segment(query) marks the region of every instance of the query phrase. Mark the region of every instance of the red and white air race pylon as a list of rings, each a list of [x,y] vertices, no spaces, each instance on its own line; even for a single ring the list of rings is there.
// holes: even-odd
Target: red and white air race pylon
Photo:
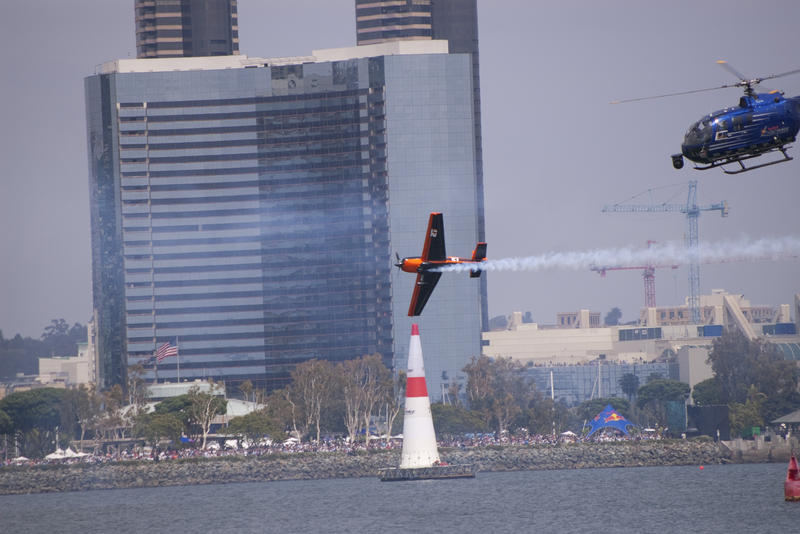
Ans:
[[[439,458],[429,399],[426,385],[422,351],[418,325],[412,323],[412,327],[408,357],[408,369],[406,391],[403,436],[403,442],[400,469],[427,467],[439,464]]]

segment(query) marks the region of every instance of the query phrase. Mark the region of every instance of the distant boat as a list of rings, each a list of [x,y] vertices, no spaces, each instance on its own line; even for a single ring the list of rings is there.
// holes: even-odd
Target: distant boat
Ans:
[[[800,501],[800,473],[798,470],[798,464],[795,455],[792,453],[790,460],[784,485],[785,501]]]

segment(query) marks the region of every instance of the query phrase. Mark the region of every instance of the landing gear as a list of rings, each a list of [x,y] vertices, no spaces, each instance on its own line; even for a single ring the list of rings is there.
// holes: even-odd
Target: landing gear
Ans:
[[[695,166],[695,170],[705,170],[730,164],[738,164],[740,167],[733,170],[722,168],[723,172],[727,174],[737,174],[780,163],[791,161],[793,158],[789,156],[786,151],[790,147],[786,145],[772,145],[749,154],[747,153],[716,160],[705,166]],[[744,161],[762,156],[771,152],[780,152],[781,158],[756,165],[749,166],[745,166]]]

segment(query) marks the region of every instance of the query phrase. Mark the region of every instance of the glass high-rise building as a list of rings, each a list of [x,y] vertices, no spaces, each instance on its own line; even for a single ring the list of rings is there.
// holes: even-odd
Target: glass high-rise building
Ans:
[[[135,0],[136,42],[138,58],[213,56],[239,54],[237,0]]]
[[[466,53],[471,55],[475,144],[475,163],[478,186],[477,193],[479,229],[481,240],[485,242],[485,222],[484,213],[481,110],[477,0],[355,0],[356,26],[356,38],[358,46],[397,41],[435,40],[448,40],[450,53]],[[487,306],[487,277],[481,277],[481,282],[484,306]],[[482,310],[483,329],[488,330],[488,306]]]
[[[435,399],[449,383],[463,379],[461,370],[471,357],[480,355],[481,312],[485,307],[479,283],[465,274],[445,274],[420,318],[406,315],[415,277],[393,267],[395,253],[405,256],[420,254],[429,212],[443,211],[449,254],[468,255],[480,237],[470,55],[447,53],[446,42],[432,41],[417,43],[396,43],[317,52],[307,58],[269,59],[238,57],[118,60],[104,64],[85,81],[90,175],[94,307],[96,311],[100,385],[123,382],[127,365],[148,360],[163,342],[178,344],[180,356],[163,359],[156,369],[160,380],[211,378],[233,382],[249,379],[270,388],[284,385],[294,364],[313,358],[337,361],[379,352],[387,364],[404,368],[411,322],[419,322],[431,390]]]

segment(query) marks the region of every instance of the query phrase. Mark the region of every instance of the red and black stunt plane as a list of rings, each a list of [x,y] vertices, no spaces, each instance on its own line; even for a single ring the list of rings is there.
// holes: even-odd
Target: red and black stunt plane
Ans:
[[[471,258],[446,257],[445,240],[442,213],[430,213],[429,222],[422,253],[420,257],[406,257],[401,260],[398,255],[398,261],[395,265],[405,272],[412,273],[418,273],[408,313],[409,316],[419,316],[441,276],[441,268],[451,265],[470,263],[482,263],[486,256],[487,242],[478,242]],[[482,270],[476,267],[470,271],[470,277],[475,278],[480,277]]]

